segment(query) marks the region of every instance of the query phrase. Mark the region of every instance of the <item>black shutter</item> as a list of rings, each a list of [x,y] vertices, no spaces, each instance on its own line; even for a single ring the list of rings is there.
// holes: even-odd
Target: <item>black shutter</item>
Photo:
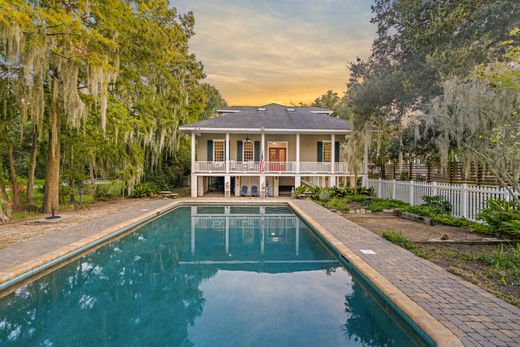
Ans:
[[[340,160],[340,145],[338,141],[336,141],[335,144],[335,162],[339,162]]]
[[[317,143],[317,161],[319,162],[323,162],[323,142],[319,141]]]
[[[213,140],[208,140],[207,143],[207,161],[213,161]]]
[[[243,155],[242,157],[243,151],[243,144],[242,140],[238,140],[237,143],[237,161],[239,161],[239,162],[243,160]]]
[[[260,145],[260,141],[254,141],[254,161],[260,161],[260,156],[261,152]]]

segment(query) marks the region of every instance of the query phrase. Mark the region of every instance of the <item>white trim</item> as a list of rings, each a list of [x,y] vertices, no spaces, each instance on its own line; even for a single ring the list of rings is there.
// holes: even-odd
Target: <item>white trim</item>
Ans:
[[[310,111],[311,113],[318,114],[325,114],[330,115],[334,112],[329,110],[325,110],[321,111],[321,110],[319,111]]]
[[[254,140],[250,140],[246,141],[247,140],[241,140],[242,142],[242,162],[254,162],[255,160],[255,142]],[[244,152],[245,146],[243,145],[247,142],[251,142],[253,145],[253,160],[250,160],[246,161],[245,159]]]
[[[322,145],[322,162],[325,163],[331,163],[331,161],[326,161],[325,158],[325,147],[326,146]],[[321,140],[322,144],[327,143],[331,143],[331,140]],[[331,145],[331,158],[332,156],[332,143]],[[332,159],[334,159],[333,157]]]
[[[213,143],[213,152],[212,157],[213,161],[218,161],[216,160],[215,159],[215,142],[223,142],[224,144],[224,151],[223,156],[224,160],[221,162],[225,162],[226,150],[226,140],[224,139],[212,139]]]
[[[242,111],[239,110],[223,110],[219,109],[215,112],[220,113],[237,113]]]
[[[192,131],[210,133],[226,133],[226,132],[235,134],[236,133],[247,133],[251,134],[256,133],[280,133],[293,134],[297,133],[312,134],[320,134],[327,133],[325,134],[335,133],[348,134],[353,132],[349,129],[282,129],[274,128],[270,129],[266,128],[213,128],[195,127],[191,127],[181,126],[179,129],[182,131]]]
[[[278,143],[283,144],[285,145],[286,155],[286,163],[288,162],[289,152],[288,154],[289,150],[288,141],[268,141],[267,146],[267,153],[268,151],[267,159],[269,160],[265,160],[265,157],[264,160],[265,162],[269,162],[270,161],[269,154],[270,145],[273,143]],[[282,148],[280,147],[273,147],[276,148]]]

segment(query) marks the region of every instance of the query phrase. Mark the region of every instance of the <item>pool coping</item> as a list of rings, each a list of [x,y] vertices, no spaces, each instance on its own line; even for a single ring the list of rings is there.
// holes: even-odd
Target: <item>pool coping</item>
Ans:
[[[20,264],[0,272],[0,293],[7,291],[47,270],[57,267],[62,263],[66,263],[69,259],[80,256],[99,246],[135,229],[152,220],[180,206],[191,204],[227,204],[256,205],[268,203],[279,203],[287,205],[307,223],[325,240],[376,288],[420,329],[439,347],[463,346],[462,342],[446,327],[402,292],[387,279],[368,264],[334,236],[325,228],[311,217],[291,200],[274,198],[249,200],[220,198],[214,199],[192,198],[175,200],[162,207],[146,212],[141,215],[103,230],[95,234],[50,252],[41,257]]]

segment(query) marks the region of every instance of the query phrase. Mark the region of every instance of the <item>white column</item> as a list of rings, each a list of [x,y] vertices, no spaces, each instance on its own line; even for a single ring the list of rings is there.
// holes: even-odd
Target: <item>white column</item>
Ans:
[[[205,178],[202,176],[197,176],[197,189],[198,195],[196,196],[202,197],[204,194],[206,190],[205,189],[205,183],[204,185]]]
[[[331,173],[334,174],[335,172],[335,135],[333,132],[331,135]]]
[[[198,191],[197,186],[198,178],[196,175],[192,174],[191,177],[191,197],[197,197]]]
[[[297,187],[301,186],[301,177],[302,176],[299,175],[295,176],[295,188],[299,188]]]
[[[298,132],[296,135],[296,173],[300,173],[300,135]]]
[[[192,132],[191,135],[191,171],[193,174],[194,167],[195,169],[196,153],[196,137],[195,132]]]
[[[330,162],[331,166],[330,173],[332,174],[329,178],[329,187],[334,187],[336,184],[335,168],[335,135],[333,132],[331,135],[331,157]]]
[[[265,192],[266,184],[265,175],[266,174],[262,173],[260,175],[260,197],[265,197]],[[262,131],[261,136],[261,156],[263,152],[264,160],[264,167],[265,167],[267,160],[265,152],[265,135]]]
[[[231,186],[230,188],[231,182],[230,177],[229,175],[225,175],[225,197],[230,197],[231,195]]]
[[[226,173],[229,173],[229,169],[230,167],[229,163],[230,157],[229,159],[230,147],[230,137],[229,133],[226,133],[225,153],[226,169]]]

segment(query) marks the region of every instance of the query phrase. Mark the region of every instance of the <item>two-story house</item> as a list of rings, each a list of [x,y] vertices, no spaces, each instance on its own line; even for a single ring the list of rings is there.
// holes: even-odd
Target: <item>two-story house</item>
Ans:
[[[229,107],[218,110],[216,117],[191,124],[185,125],[179,129],[191,136],[191,193],[193,197],[217,193],[227,196],[277,196],[285,193],[289,195],[292,189],[306,183],[323,186],[332,186],[352,182],[353,174],[342,159],[342,146],[351,131],[347,122],[334,116],[332,111],[314,107],[292,107],[274,104],[257,107],[251,106]],[[362,175],[366,174],[368,149],[366,145]]]

